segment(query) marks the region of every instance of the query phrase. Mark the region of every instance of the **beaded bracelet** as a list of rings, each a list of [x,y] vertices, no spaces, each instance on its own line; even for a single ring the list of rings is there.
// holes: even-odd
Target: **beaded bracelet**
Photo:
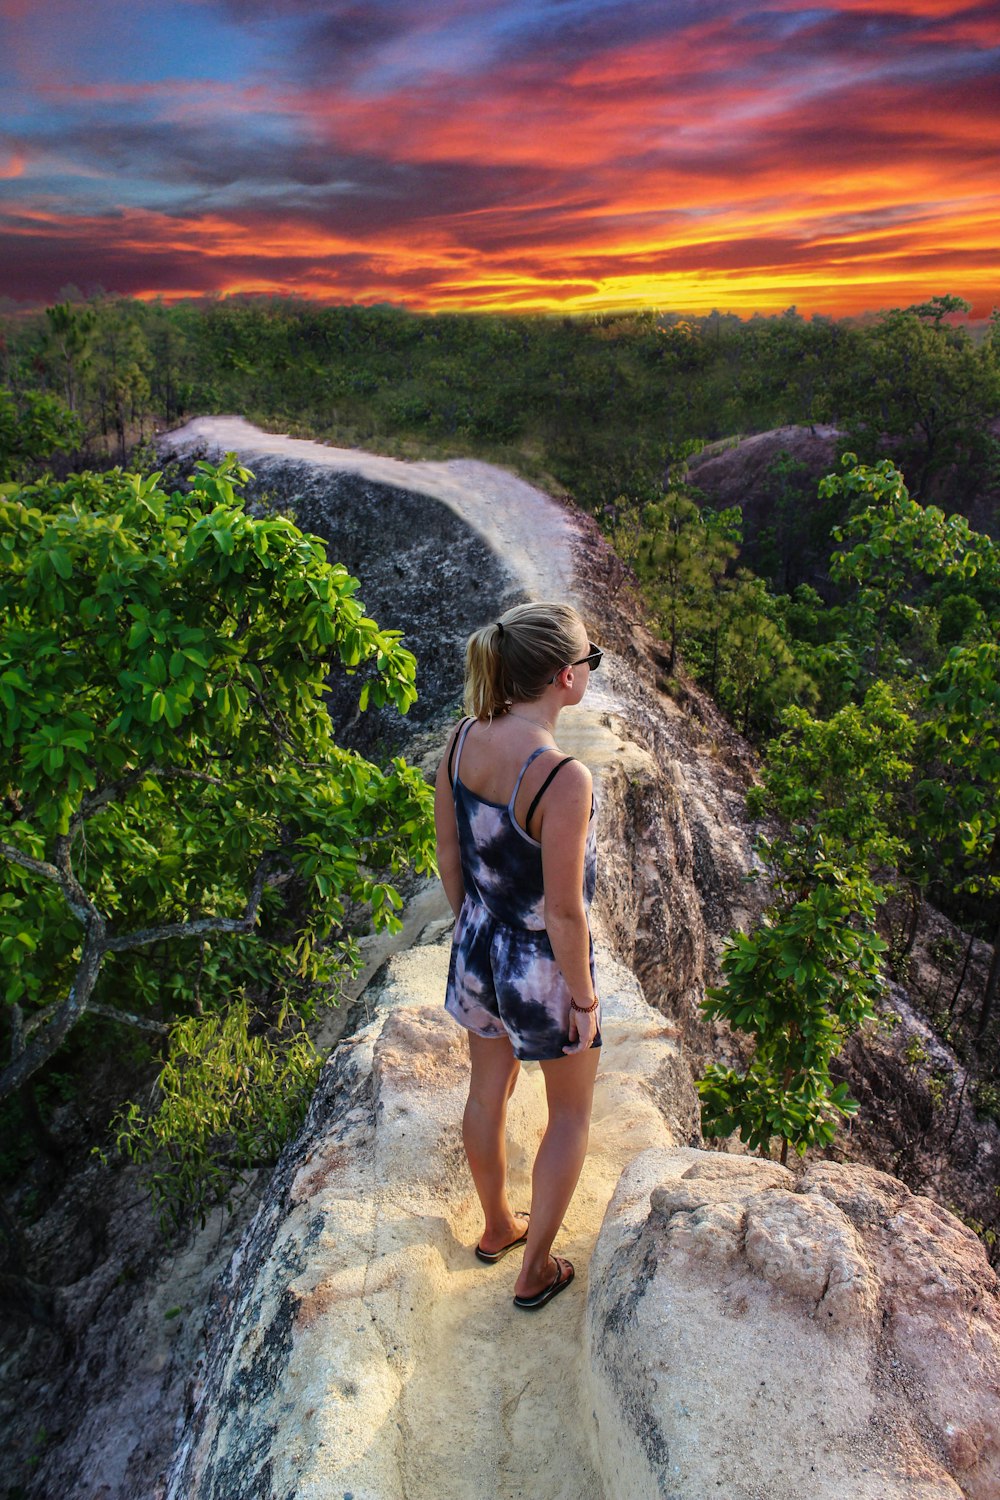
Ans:
[[[595,996],[591,1005],[584,1007],[578,1006],[571,996],[570,1006],[572,1010],[579,1013],[588,1014],[593,1012],[599,1006],[599,997]]]

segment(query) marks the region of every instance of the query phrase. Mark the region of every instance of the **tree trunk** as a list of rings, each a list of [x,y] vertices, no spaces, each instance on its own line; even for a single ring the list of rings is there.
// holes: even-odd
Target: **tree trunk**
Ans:
[[[922,912],[922,891],[919,886],[910,881],[908,891],[911,908],[902,952],[904,956],[911,955],[919,927],[919,923]]]
[[[718,662],[719,642],[720,629],[717,625],[713,633],[712,644],[712,653],[710,675],[709,692],[714,698],[716,691]]]
[[[1000,987],[1000,921],[998,921],[993,940],[993,955],[982,1001],[976,1036],[977,1041],[981,1041],[990,1022],[997,992]]]
[[[744,737],[748,736],[750,719],[755,682],[751,681],[747,689],[744,702],[742,721],[742,728],[741,732]]]
[[[971,957],[975,936],[970,932],[966,948],[961,971],[949,1005],[949,1015],[953,1015],[960,994],[966,978]]]
[[[954,1121],[948,1139],[947,1145],[950,1150],[961,1121],[962,1110],[966,1091],[968,1085],[970,1074],[966,1068],[956,1108]]]

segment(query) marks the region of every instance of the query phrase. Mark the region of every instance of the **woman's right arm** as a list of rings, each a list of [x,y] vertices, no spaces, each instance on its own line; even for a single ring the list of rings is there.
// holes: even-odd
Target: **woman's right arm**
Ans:
[[[448,773],[448,766],[452,745],[460,729],[456,729],[447,746],[436,776],[434,809],[439,873],[450,905],[457,919],[465,894],[454,805],[454,797]]]

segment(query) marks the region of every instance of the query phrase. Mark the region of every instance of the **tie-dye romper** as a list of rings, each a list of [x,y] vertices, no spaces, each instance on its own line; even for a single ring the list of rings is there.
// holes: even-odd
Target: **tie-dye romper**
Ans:
[[[545,930],[541,846],[514,819],[514,802],[526,770],[548,747],[537,748],[523,764],[507,806],[486,801],[462,785],[459,762],[472,719],[460,729],[453,753],[451,775],[465,896],[454,930],[445,1005],[450,1014],[465,1028],[489,1039],[509,1035],[515,1056],[522,1061],[558,1059],[569,1041],[570,990],[556,962]],[[596,874],[595,814],[592,807],[585,848],[583,893],[588,909],[594,894]],[[590,965],[595,984],[593,946],[591,942]],[[599,1028],[593,1046],[602,1045]]]

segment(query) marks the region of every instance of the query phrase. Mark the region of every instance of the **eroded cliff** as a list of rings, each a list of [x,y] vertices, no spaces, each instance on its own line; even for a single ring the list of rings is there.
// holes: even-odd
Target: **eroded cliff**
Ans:
[[[742,811],[746,772],[739,743],[701,701],[684,706],[658,690],[654,646],[644,640],[616,566],[588,524],[512,478],[477,464],[403,465],[274,438],[216,418],[180,433],[179,441],[241,452],[265,488],[295,500],[300,522],[334,539],[339,556],[362,576],[366,605],[411,638],[423,661],[426,710],[411,739],[411,753],[430,755],[460,688],[460,646],[468,629],[520,594],[571,596],[610,655],[583,707],[560,724],[560,738],[596,772],[604,862],[596,909],[606,1033],[590,1158],[559,1246],[578,1263],[578,1285],[529,1327],[512,1311],[506,1266],[484,1271],[470,1255],[478,1224],[459,1134],[464,1074],[462,1040],[439,1008],[447,955],[447,911],[432,890],[421,893],[411,947],[389,960],[360,1000],[360,1025],[335,1051],[299,1140],[288,1150],[218,1291],[167,1488],[173,1498],[319,1497],[544,1496],[546,1500],[724,1493],[732,1500],[788,1495],[985,1496],[1000,1484],[1000,1338],[996,1280],[976,1239],[939,1208],[904,1210],[907,1190],[893,1180],[814,1175],[801,1181],[766,1165],[699,1151],[691,1066],[728,1042],[701,1024],[696,1007],[726,931],[753,918],[750,842]],[[528,1169],[544,1113],[538,1070],[527,1067],[517,1089],[511,1123],[514,1196],[527,1203]],[[373,536],[390,539],[395,579],[382,608],[363,553]],[[976,1388],[975,1412],[962,1422],[937,1387]],[[927,1336],[885,1334],[907,1317]]]

